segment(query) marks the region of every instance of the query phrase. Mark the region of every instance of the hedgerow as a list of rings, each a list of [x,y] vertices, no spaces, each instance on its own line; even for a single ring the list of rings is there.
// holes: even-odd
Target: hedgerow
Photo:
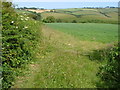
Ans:
[[[107,63],[101,66],[100,66],[99,70],[97,74],[97,76],[99,76],[103,82],[99,85],[97,86],[101,86],[105,88],[120,88],[120,77],[119,79],[120,75],[120,68],[119,70],[120,63],[119,59],[120,59],[119,53],[120,49],[120,47],[117,46],[119,45],[115,45],[114,47],[108,49],[106,53],[107,58],[104,56],[105,59],[107,59]]]
[[[92,60],[97,60],[103,62],[102,64],[99,68],[99,70],[97,74],[96,74],[100,79],[99,83],[98,81],[96,85],[98,86],[96,87],[109,88],[120,88],[120,77],[119,79],[120,75],[120,67],[119,69],[120,63],[120,55],[119,57],[120,48],[118,44],[116,45],[111,45],[113,46],[106,48],[108,49],[98,50],[97,50],[90,56]]]
[[[16,13],[11,2],[2,2],[2,69],[3,67],[2,76],[2,88],[10,88],[14,81],[16,74],[16,68],[20,68],[25,65],[24,64],[29,62],[30,61],[34,59],[34,55],[33,54],[35,53],[34,50],[36,46],[38,41],[40,41],[41,35],[40,31],[41,23],[32,19],[25,14],[24,15],[20,15]]]

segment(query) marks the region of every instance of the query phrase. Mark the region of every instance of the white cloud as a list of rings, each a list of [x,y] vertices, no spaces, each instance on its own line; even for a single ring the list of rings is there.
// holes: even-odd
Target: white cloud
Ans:
[[[119,0],[11,0],[14,2],[119,2]]]

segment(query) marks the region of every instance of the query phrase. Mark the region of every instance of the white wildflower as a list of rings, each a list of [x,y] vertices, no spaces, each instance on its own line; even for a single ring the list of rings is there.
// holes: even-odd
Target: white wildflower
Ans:
[[[29,19],[25,18],[26,21]]]
[[[18,28],[18,26],[15,27]]]
[[[14,21],[11,21],[11,23],[14,23]]]
[[[25,26],[24,28],[27,29],[29,27]]]
[[[23,18],[20,19],[23,20]]]
[[[70,46],[72,44],[67,44]]]
[[[26,18],[29,19],[29,17]]]
[[[22,17],[24,16],[19,16]]]

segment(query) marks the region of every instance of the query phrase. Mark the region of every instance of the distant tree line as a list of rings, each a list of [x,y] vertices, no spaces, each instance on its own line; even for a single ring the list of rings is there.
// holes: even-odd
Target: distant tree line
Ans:
[[[30,11],[28,12],[32,12],[27,14],[28,16],[29,17],[35,20],[36,20],[40,21],[41,19],[41,13],[38,13]]]
[[[68,21],[64,21],[61,19],[55,19],[55,17],[53,16],[49,16],[42,20],[44,23],[68,23]],[[69,22],[70,23],[77,23],[77,20],[71,20],[73,21]]]
[[[39,10],[37,9],[41,10],[44,10],[44,8],[40,8],[32,7],[20,7],[16,9],[22,10],[26,9],[30,9]]]
[[[117,8],[119,7],[107,6],[105,7],[82,7],[84,8],[91,9],[95,9],[106,8]]]
[[[43,19],[42,18],[42,22],[47,23],[106,23],[117,24],[119,22],[113,21],[108,21],[96,19],[92,20],[79,20],[75,19],[68,21],[66,21],[62,19],[57,19],[53,16],[49,16],[47,17]]]

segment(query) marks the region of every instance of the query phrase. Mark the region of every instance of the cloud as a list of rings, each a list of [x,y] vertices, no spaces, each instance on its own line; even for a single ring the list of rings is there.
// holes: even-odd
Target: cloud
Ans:
[[[14,2],[119,2],[119,0],[11,0]]]

